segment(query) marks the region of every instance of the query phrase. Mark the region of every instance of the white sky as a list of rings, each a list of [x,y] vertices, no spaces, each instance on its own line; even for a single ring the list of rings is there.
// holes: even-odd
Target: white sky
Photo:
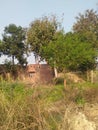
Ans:
[[[73,25],[75,21],[75,17],[80,13],[83,13],[85,10],[90,9],[98,10],[97,3],[98,5],[98,0],[0,0],[0,38],[2,38],[2,34],[5,26],[7,26],[12,23],[19,25],[23,27],[28,27],[31,22],[36,18],[38,18],[42,17],[42,15],[56,14],[57,16],[61,18],[64,13],[63,20],[63,26],[65,30],[65,32],[67,32],[71,31]],[[32,56],[28,58],[29,63],[34,63],[34,57]],[[0,57],[0,62],[1,64],[4,59],[4,57],[3,57],[1,59]]]

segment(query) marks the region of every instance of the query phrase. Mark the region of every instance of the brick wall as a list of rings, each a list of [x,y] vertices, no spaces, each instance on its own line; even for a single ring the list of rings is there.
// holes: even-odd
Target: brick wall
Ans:
[[[44,83],[51,82],[52,78],[53,80],[54,74],[54,73],[52,69],[49,65],[45,64],[41,64],[40,67],[39,71],[40,75],[40,81]]]
[[[27,67],[27,71],[28,79],[30,82],[34,82],[47,83],[51,82],[52,78],[53,80],[54,75],[53,71],[49,65],[45,64],[38,64],[40,65],[36,64],[31,64],[33,65],[28,65]]]

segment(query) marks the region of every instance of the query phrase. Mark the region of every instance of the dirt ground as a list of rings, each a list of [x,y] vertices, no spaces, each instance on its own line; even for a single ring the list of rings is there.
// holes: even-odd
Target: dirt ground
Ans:
[[[66,90],[65,89],[66,96],[68,101],[67,102],[68,108],[70,108],[70,115],[76,112],[76,113],[78,112],[79,114],[79,112],[83,113],[86,117],[88,121],[94,122],[96,126],[96,130],[98,130],[98,87],[88,87],[86,88],[85,88],[81,90],[76,88],[74,89],[75,88],[71,89],[70,88]],[[76,98],[77,99],[78,99],[76,104],[75,101],[76,103]],[[79,96],[80,94],[80,98],[79,100]]]

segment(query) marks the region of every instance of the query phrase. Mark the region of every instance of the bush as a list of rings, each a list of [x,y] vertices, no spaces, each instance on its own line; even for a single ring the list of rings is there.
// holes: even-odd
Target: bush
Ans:
[[[60,77],[58,77],[54,79],[53,82],[55,85],[63,85],[64,83],[64,78]]]

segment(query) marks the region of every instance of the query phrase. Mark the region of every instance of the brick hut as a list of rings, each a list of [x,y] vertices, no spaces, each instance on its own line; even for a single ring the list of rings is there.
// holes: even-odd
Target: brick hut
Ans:
[[[28,78],[30,82],[35,82],[33,83],[38,82],[43,83],[47,83],[51,82],[52,78],[53,80],[54,74],[53,69],[47,64],[29,64],[27,67],[27,72]]]

